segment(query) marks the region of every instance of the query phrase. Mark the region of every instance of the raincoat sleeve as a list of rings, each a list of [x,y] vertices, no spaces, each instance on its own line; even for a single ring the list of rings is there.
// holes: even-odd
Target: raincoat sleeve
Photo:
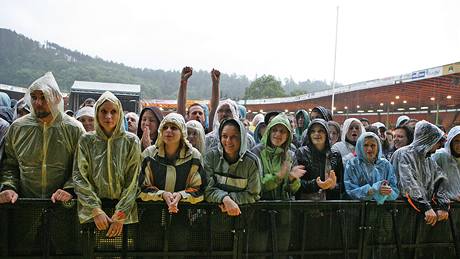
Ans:
[[[205,190],[205,198],[207,202],[218,203],[222,203],[224,197],[229,195],[230,194],[226,191],[225,191],[218,187],[218,183],[214,175],[213,167],[214,169],[216,165],[213,162],[213,161],[212,157],[214,153],[212,151],[208,153],[207,153],[204,158],[204,170],[206,174],[206,176],[208,180],[208,184]]]
[[[186,189],[182,191],[179,191],[182,197],[181,202],[187,202],[193,204],[203,201],[204,197],[204,188],[206,185],[206,180],[200,160],[196,158],[192,160],[192,165],[188,177],[186,181]]]
[[[359,175],[363,172],[359,172],[358,168],[354,166],[354,162],[353,164],[351,160],[345,167],[344,180],[345,188],[347,193],[352,199],[365,200],[371,200],[373,197],[373,195],[369,195],[369,190],[372,189],[371,194],[372,193],[377,193],[379,189],[373,189],[373,188],[378,187],[381,182],[374,183],[373,186],[367,184],[360,186],[359,183]]]
[[[78,126],[76,130],[69,131],[68,134],[72,136],[69,138],[75,141],[69,141],[69,143],[72,147],[73,153],[75,159],[75,153],[76,153],[79,146],[79,140],[81,136],[85,133],[85,129],[83,127],[81,123],[77,123]],[[74,192],[74,185],[73,178],[69,173],[69,178],[64,184],[62,189],[63,189],[73,194]],[[73,170],[73,163],[71,163],[67,172],[72,172]]]
[[[389,195],[387,199],[390,200],[395,200],[399,197],[400,193],[397,183],[397,181],[394,168],[390,163],[387,163],[388,170],[389,172],[388,177],[388,181],[389,185],[392,189],[392,193]]]
[[[433,195],[433,199],[432,199],[435,205],[434,209],[439,210],[449,211],[450,207],[450,200],[448,197],[446,190],[446,184],[448,184],[448,180],[444,172],[436,163],[437,162],[432,161],[432,165],[435,167],[434,171],[436,172],[437,178],[435,181],[435,183]]]
[[[424,187],[420,185],[418,181],[414,177],[416,169],[413,166],[410,160],[410,157],[402,155],[399,155],[396,160],[396,157],[392,158],[393,164],[395,168],[399,175],[399,182],[401,194],[416,211],[424,213],[432,208],[429,201],[425,199],[424,194]]]
[[[262,174],[261,167],[257,159],[246,168],[244,169],[248,171],[248,182],[245,190],[238,192],[229,192],[228,194],[232,200],[239,204],[243,204],[254,203],[260,199],[261,185],[260,175]]]
[[[91,157],[88,157],[89,151],[91,147],[84,142],[85,137],[81,137],[79,143],[77,150],[75,154],[74,163],[73,174],[74,190],[77,195],[79,204],[83,207],[92,210],[96,209],[100,210],[102,205],[101,201],[96,192],[95,187],[92,180],[92,170],[90,162]],[[90,215],[86,215],[87,217]]]
[[[300,180],[300,186],[298,190],[299,190],[303,193],[313,193],[318,192],[320,188],[319,187],[316,182],[316,179],[308,179],[304,177],[309,174],[308,169],[308,163],[304,157],[307,156],[302,152],[303,148],[302,150],[301,148],[297,150],[295,154],[297,163],[304,166],[307,171],[306,172],[303,179],[302,177]]]
[[[126,160],[127,165],[124,174],[124,179],[122,188],[122,192],[120,196],[120,200],[115,207],[115,213],[122,212],[126,215],[132,211],[135,205],[137,196],[139,171],[140,169],[141,157],[140,142],[138,138],[135,138],[135,140],[132,144],[128,154],[125,156],[123,156]]]
[[[149,157],[145,157],[142,163],[139,181],[139,184],[141,191],[139,198],[145,201],[164,201],[163,196],[164,190],[160,190],[154,183],[154,174],[153,169],[151,165],[153,159]]]
[[[17,155],[15,152],[13,145],[14,142],[13,139],[16,133],[15,128],[11,126],[5,138],[4,156],[2,161],[1,182],[3,186],[2,190],[9,189],[16,190],[14,191],[18,192],[19,178],[20,171],[19,170],[19,163],[17,159]]]

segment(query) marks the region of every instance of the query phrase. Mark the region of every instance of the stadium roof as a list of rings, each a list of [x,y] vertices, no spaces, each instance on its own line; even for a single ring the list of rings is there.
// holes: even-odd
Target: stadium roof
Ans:
[[[75,81],[71,88],[71,92],[92,92],[101,93],[106,91],[110,91],[114,93],[119,93],[132,94],[139,95],[141,90],[141,86],[137,84],[132,84],[110,83],[95,82],[83,81]]]

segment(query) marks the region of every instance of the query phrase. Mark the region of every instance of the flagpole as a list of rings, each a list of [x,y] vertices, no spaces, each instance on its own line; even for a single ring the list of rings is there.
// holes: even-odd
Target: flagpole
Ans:
[[[332,115],[334,114],[334,110],[335,92],[335,87],[336,81],[335,83],[336,69],[336,60],[337,52],[338,26],[339,10],[339,6],[337,6],[336,23],[335,41],[334,60],[333,72],[332,91],[332,96],[331,111]]]

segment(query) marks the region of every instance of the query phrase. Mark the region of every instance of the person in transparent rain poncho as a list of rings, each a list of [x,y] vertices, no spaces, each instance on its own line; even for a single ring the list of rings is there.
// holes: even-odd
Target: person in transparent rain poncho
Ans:
[[[460,201],[460,126],[454,126],[449,132],[447,136],[447,141],[442,149],[438,149],[435,154],[432,155],[432,159],[441,167],[446,174],[448,180],[445,185],[445,189],[448,199],[456,201]]]
[[[79,141],[79,147],[75,157],[73,176],[75,191],[78,197],[78,216],[81,224],[94,222],[98,230],[107,230],[106,237],[112,237],[120,236],[123,230],[123,225],[138,222],[136,198],[137,198],[137,182],[141,159],[140,142],[136,135],[126,131],[123,125],[124,121],[122,105],[118,98],[110,92],[104,92],[95,103],[96,118],[95,123],[95,131],[84,134]],[[105,200],[117,202],[113,213],[109,213],[109,209],[103,210],[103,204]]]
[[[355,148],[356,142],[360,135],[366,131],[362,123],[358,119],[354,118],[350,118],[345,120],[343,124],[342,129],[341,141],[336,143],[332,146],[331,150],[340,152],[344,166],[346,166],[347,162],[356,156]]]
[[[85,106],[77,111],[75,115],[75,118],[82,123],[83,127],[85,128],[86,132],[94,131],[94,120],[95,118],[94,109],[93,107]]]
[[[209,150],[219,145],[219,129],[220,125],[224,120],[231,119],[239,120],[238,106],[232,99],[227,99],[220,102],[216,110],[214,117],[213,126],[213,131],[205,135],[205,149]],[[247,138],[247,143],[245,143],[247,149],[249,150],[255,146],[255,141],[253,137],[249,134],[245,128],[242,128],[242,132],[247,135],[246,140]]]
[[[202,125],[199,121],[194,120],[190,120],[186,123],[187,131],[187,138],[188,140],[192,145],[194,147],[199,151],[201,155],[204,155],[205,149],[205,131]]]
[[[449,200],[446,194],[444,183],[447,179],[445,174],[441,168],[430,157],[437,149],[441,144],[441,140],[444,133],[436,126],[424,120],[416,123],[413,142],[409,145],[396,150],[391,159],[391,162],[394,166],[401,194],[414,209],[419,213],[424,213],[426,223],[434,226],[437,221],[448,220]]]
[[[63,98],[61,93],[52,73],[48,72],[42,77],[33,82],[25,94],[25,100],[31,108],[31,112],[13,122],[5,138],[5,149],[2,167],[0,171],[1,184],[0,203],[15,203],[18,198],[32,198],[51,199],[53,203],[62,202],[66,205],[70,205],[69,201],[73,198],[72,167],[75,152],[78,146],[78,140],[84,132],[83,126],[76,120],[64,114],[63,109]],[[11,224],[15,225],[14,232],[9,234],[9,239],[12,245],[11,250],[17,249],[22,252],[26,253],[40,250],[41,234],[41,216],[36,213],[36,209],[18,207],[10,214]],[[72,210],[63,209],[61,205],[49,208],[53,216],[48,217],[49,221],[50,241],[53,246],[68,251],[77,247],[72,232],[74,224],[66,224],[72,221],[74,215]]]
[[[382,148],[379,137],[375,134],[371,132],[364,132],[358,139],[356,146],[356,150],[357,156],[348,162],[345,168],[344,179],[345,188],[347,193],[352,199],[365,200],[374,200],[379,204],[383,204],[385,200],[395,200],[399,195],[399,191],[397,187],[397,183],[394,169],[390,162],[383,157]]]

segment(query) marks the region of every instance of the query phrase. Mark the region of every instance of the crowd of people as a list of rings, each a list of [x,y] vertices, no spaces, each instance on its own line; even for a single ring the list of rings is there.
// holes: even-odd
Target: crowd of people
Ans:
[[[198,102],[186,107],[187,83],[194,70],[186,66],[181,74],[178,96],[178,111],[166,114],[154,107],[146,107],[139,113],[124,113],[121,103],[113,93],[106,92],[97,100],[87,98],[75,115],[64,111],[62,94],[51,72],[31,83],[23,100],[15,103],[6,93],[0,93],[0,203],[15,203],[18,198],[42,198],[57,202],[66,202],[76,198],[80,223],[94,223],[99,230],[107,230],[107,237],[119,236],[123,230],[123,225],[138,222],[137,201],[164,201],[170,214],[181,214],[180,204],[185,202],[193,204],[204,201],[217,204],[223,215],[236,216],[242,214],[240,206],[263,200],[338,200],[342,199],[373,200],[380,204],[388,200],[403,199],[418,212],[424,215],[426,223],[432,225],[449,218],[449,202],[460,201],[460,126],[453,127],[447,134],[441,128],[426,121],[418,121],[402,115],[391,130],[379,122],[370,123],[366,118],[348,118],[341,125],[334,121],[330,111],[320,105],[309,112],[299,109],[294,116],[277,111],[259,114],[250,122],[246,118],[246,109],[232,100],[219,100],[220,71],[211,70],[212,96],[209,107]],[[115,212],[109,214],[101,208],[104,200],[116,201]]]

